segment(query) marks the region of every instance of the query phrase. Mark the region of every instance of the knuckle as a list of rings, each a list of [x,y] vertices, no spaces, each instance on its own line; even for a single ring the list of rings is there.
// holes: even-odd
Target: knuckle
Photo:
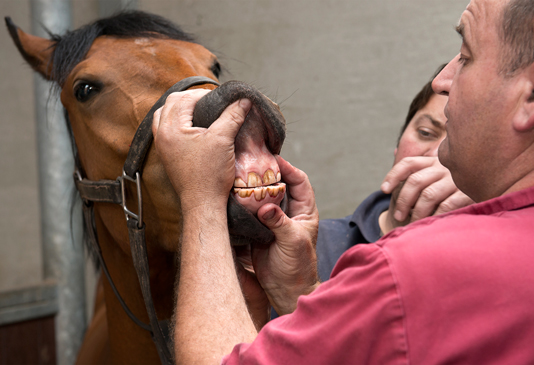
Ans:
[[[231,121],[235,122],[239,121],[244,118],[243,117],[242,113],[238,109],[234,108],[230,108],[228,111],[228,116]]]
[[[421,192],[420,197],[425,201],[433,201],[437,199],[437,192],[434,188],[430,187],[428,187]]]
[[[396,204],[398,209],[402,209],[408,206],[409,205],[408,200],[404,196],[400,195],[397,199]]]
[[[439,204],[437,211],[436,209],[437,214],[441,214],[444,213],[451,211],[455,209],[455,204],[452,203],[451,200],[448,199]]]
[[[424,183],[424,179],[421,173],[417,172],[412,174],[411,174],[406,181],[406,184],[410,186],[419,186]]]
[[[169,94],[166,100],[166,102],[174,102],[178,101],[184,96],[183,93],[174,92],[170,94]]]
[[[284,227],[286,221],[285,218],[286,218],[284,214],[281,214],[277,217],[275,216],[272,224],[272,228],[277,229]],[[285,232],[281,232],[282,234]]]

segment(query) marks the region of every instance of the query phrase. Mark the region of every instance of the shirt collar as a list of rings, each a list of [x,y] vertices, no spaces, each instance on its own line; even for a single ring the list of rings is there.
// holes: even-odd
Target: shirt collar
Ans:
[[[381,190],[373,193],[363,201],[352,215],[349,225],[352,227],[358,226],[364,238],[369,242],[375,242],[380,238],[381,232],[378,220],[380,214],[389,208],[391,194],[384,194]]]

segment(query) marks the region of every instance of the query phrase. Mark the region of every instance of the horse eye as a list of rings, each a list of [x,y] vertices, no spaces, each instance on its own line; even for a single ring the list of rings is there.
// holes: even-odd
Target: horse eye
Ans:
[[[211,69],[212,73],[216,76],[215,77],[219,78],[221,71],[221,67],[219,63],[220,62],[216,62],[212,65]]]
[[[79,83],[75,88],[74,92],[76,99],[80,102],[84,102],[90,99],[95,94],[99,91],[99,88],[94,85],[92,85],[88,83]]]

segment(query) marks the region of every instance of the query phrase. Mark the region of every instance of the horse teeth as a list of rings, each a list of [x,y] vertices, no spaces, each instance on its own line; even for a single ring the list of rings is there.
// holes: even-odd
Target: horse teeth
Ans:
[[[260,201],[261,200],[265,197],[263,191],[266,189],[260,188],[255,188],[254,190],[253,188],[254,194],[256,201]]]
[[[283,184],[278,184],[273,186],[269,186],[252,188],[242,188],[234,187],[233,192],[238,195],[242,198],[247,198],[254,194],[255,201],[260,201],[264,199],[269,195],[271,197],[277,197],[279,193],[284,194],[286,189],[286,185],[282,183]]]
[[[268,192],[271,197],[276,197],[278,195],[279,191],[279,187],[277,186],[270,186],[268,187],[267,188]]]
[[[269,169],[264,173],[263,178],[263,185],[269,185],[275,183],[276,181],[274,172],[270,169]]]
[[[276,182],[280,182],[281,180],[281,173],[279,172],[277,172],[276,177]]]
[[[250,197],[254,189],[234,189],[234,193],[235,192],[242,198]]]
[[[249,172],[248,175],[247,187],[255,187],[263,185],[262,184],[261,176],[254,172]]]
[[[235,178],[234,183],[234,187],[247,187],[247,186],[243,179],[239,178]]]

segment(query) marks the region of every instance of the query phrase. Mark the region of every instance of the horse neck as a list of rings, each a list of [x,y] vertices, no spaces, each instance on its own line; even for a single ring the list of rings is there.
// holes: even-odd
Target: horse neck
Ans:
[[[123,249],[128,243],[127,231],[123,229],[120,234],[110,232],[108,228],[117,224],[108,225],[104,223],[98,210],[95,210],[95,219],[100,247],[107,267],[114,285],[131,312],[141,321],[148,325],[149,321],[137,274],[134,268],[131,255]],[[148,331],[140,327],[128,316],[114,293],[109,282],[105,276],[103,282],[111,351],[113,363],[159,363],[159,358],[154,344]],[[159,320],[170,319],[173,311],[174,281],[176,271],[173,255],[165,252],[155,252],[149,251],[150,278],[151,290],[154,303]],[[146,246],[151,246],[149,241]]]

